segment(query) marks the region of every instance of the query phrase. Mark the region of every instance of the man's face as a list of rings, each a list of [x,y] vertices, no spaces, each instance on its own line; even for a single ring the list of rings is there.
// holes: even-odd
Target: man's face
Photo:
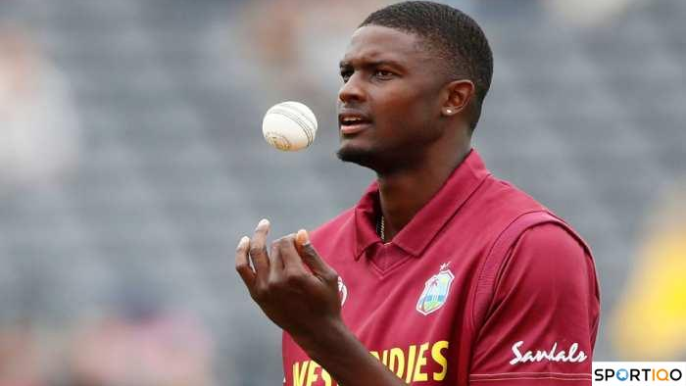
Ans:
[[[432,56],[429,50],[422,48],[422,39],[413,34],[385,27],[371,25],[360,28],[353,35],[341,64],[341,73],[344,83],[339,91],[338,108],[341,146],[338,152],[339,159],[369,167],[379,172],[392,172],[409,167],[424,157],[431,145],[441,138],[444,129],[440,123],[441,113],[441,90],[446,81],[436,56]]]

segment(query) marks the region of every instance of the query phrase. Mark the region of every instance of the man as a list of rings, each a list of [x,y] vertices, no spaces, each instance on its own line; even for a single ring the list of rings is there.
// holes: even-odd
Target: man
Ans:
[[[236,251],[236,268],[254,299],[270,319],[284,329],[283,354],[286,385],[532,385],[590,385],[591,357],[598,325],[599,305],[598,289],[591,254],[581,239],[561,220],[516,188],[491,176],[470,143],[492,75],[492,54],[483,32],[471,18],[448,6],[427,2],[407,2],[389,6],[370,15],[354,33],[340,66],[344,84],[339,93],[340,159],[373,169],[378,175],[358,204],[308,235],[304,230],[274,242],[268,254],[265,242],[270,223],[261,220],[252,238],[242,237]]]

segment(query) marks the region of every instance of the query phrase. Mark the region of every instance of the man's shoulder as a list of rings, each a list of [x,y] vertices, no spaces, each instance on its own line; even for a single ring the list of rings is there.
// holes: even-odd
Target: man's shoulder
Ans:
[[[544,238],[534,237],[534,241],[539,242],[546,241],[573,240],[583,246],[586,250],[590,251],[589,247],[573,227],[564,219],[521,189],[507,181],[491,178],[489,182],[490,186],[485,191],[483,199],[491,204],[485,204],[493,213],[492,218],[498,218],[502,220],[496,232],[497,239],[507,235],[514,236],[513,240],[518,240],[521,235],[533,228],[540,228],[531,233]],[[544,224],[548,225],[544,227],[537,227]]]
[[[535,211],[544,211],[551,212],[548,208],[523,190],[508,181],[501,180],[490,175],[480,187],[478,194],[473,195],[472,207],[475,211],[479,212],[479,216],[486,216],[492,219],[500,218],[508,222],[507,218],[513,219],[525,213]]]
[[[482,220],[478,222],[483,226],[482,231],[490,230],[494,241],[501,238],[505,235],[513,236],[516,240],[523,232],[532,227],[546,223],[555,225],[559,230],[555,236],[570,236],[585,245],[583,240],[572,226],[556,213],[524,191],[511,183],[490,176],[481,188],[479,194],[474,199],[471,214]]]

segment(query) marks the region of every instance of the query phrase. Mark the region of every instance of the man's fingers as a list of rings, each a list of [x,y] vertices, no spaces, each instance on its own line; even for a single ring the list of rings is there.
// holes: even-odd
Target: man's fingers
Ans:
[[[271,246],[269,256],[269,264],[270,276],[272,280],[278,278],[284,268],[284,263],[278,245],[278,241],[274,241]]]
[[[299,230],[296,235],[296,243],[302,259],[315,275],[325,280],[337,280],[337,273],[328,265],[322,260],[310,242],[308,233],[304,230]]]
[[[236,249],[235,260],[235,266],[237,271],[247,287],[250,291],[254,285],[255,277],[255,273],[249,263],[248,249],[250,245],[250,240],[247,236],[243,236],[240,240]]]
[[[269,260],[266,248],[266,240],[269,230],[270,224],[268,220],[262,219],[258,224],[253,237],[250,243],[249,254],[256,272],[258,279],[267,277],[269,272]]]
[[[295,234],[291,234],[278,240],[278,247],[281,251],[281,257],[285,270],[292,274],[306,273],[306,270],[295,244]]]

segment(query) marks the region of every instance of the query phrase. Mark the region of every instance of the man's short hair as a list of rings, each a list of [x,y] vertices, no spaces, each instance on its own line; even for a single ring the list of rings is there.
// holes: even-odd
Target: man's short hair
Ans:
[[[449,76],[469,78],[474,84],[476,97],[474,113],[470,123],[472,129],[476,127],[480,114],[483,101],[490,87],[493,70],[493,57],[488,41],[479,25],[470,17],[459,10],[447,5],[426,1],[409,1],[391,5],[371,13],[359,26],[373,25],[387,27],[414,34],[423,39],[429,49],[436,53],[446,66]]]

